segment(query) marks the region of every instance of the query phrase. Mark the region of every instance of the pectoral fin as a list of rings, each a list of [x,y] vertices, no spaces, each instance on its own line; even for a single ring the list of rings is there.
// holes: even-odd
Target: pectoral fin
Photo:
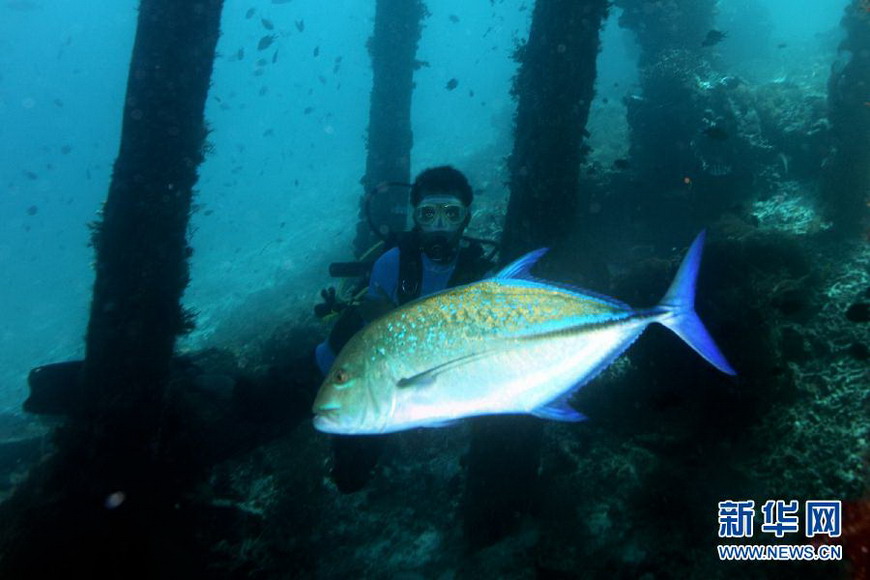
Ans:
[[[451,360],[431,368],[410,377],[404,378],[397,381],[396,386],[400,388],[407,388],[412,387],[417,388],[430,387],[435,384],[439,375],[443,373],[488,356],[491,351],[486,351],[479,353],[474,353]]]

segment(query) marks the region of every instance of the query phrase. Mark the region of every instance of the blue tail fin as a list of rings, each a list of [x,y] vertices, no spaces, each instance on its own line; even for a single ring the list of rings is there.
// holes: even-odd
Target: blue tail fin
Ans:
[[[666,313],[658,321],[674,332],[699,354],[719,370],[730,375],[736,375],[736,371],[729,364],[704,326],[694,309],[696,283],[706,231],[702,231],[695,239],[684,258],[670,287],[659,305]]]

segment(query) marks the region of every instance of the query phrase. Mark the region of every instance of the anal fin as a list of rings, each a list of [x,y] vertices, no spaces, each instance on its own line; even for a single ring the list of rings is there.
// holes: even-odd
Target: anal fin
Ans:
[[[532,410],[532,414],[540,418],[565,422],[578,422],[586,420],[586,416],[580,413],[570,406],[569,401],[569,397],[561,397],[545,405]]]

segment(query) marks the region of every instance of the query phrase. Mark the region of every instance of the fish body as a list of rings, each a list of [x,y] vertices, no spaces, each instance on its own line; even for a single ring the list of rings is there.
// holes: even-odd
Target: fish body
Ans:
[[[728,132],[720,126],[715,125],[711,125],[701,130],[701,134],[702,133],[711,139],[718,141],[723,141],[727,140],[730,136]]]
[[[258,43],[257,49],[260,51],[264,50],[271,46],[277,38],[277,35],[271,34],[273,35],[268,35],[261,37]]]
[[[567,403],[571,395],[618,358],[651,323],[658,322],[672,329],[723,373],[735,374],[694,312],[694,286],[704,238],[703,233],[694,241],[670,289],[657,307],[637,310],[615,299],[534,279],[528,271],[546,250],[536,250],[513,263],[491,279],[447,290],[398,308],[359,331],[342,350],[314,401],[314,426],[321,431],[342,434],[370,434],[394,432],[417,427],[437,426],[475,415],[525,413],[560,421],[578,421],[584,418]]]
[[[727,34],[728,33],[713,29],[708,31],[704,39],[701,44],[702,47],[708,47],[716,45],[727,37]]]

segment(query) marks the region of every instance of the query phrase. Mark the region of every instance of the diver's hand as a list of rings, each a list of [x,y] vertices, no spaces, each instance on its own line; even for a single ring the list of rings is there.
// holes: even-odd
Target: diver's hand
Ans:
[[[315,305],[314,310],[316,316],[323,318],[335,313],[339,313],[347,307],[347,304],[338,301],[335,288],[331,286],[321,291],[321,297],[323,298],[323,302]]]

